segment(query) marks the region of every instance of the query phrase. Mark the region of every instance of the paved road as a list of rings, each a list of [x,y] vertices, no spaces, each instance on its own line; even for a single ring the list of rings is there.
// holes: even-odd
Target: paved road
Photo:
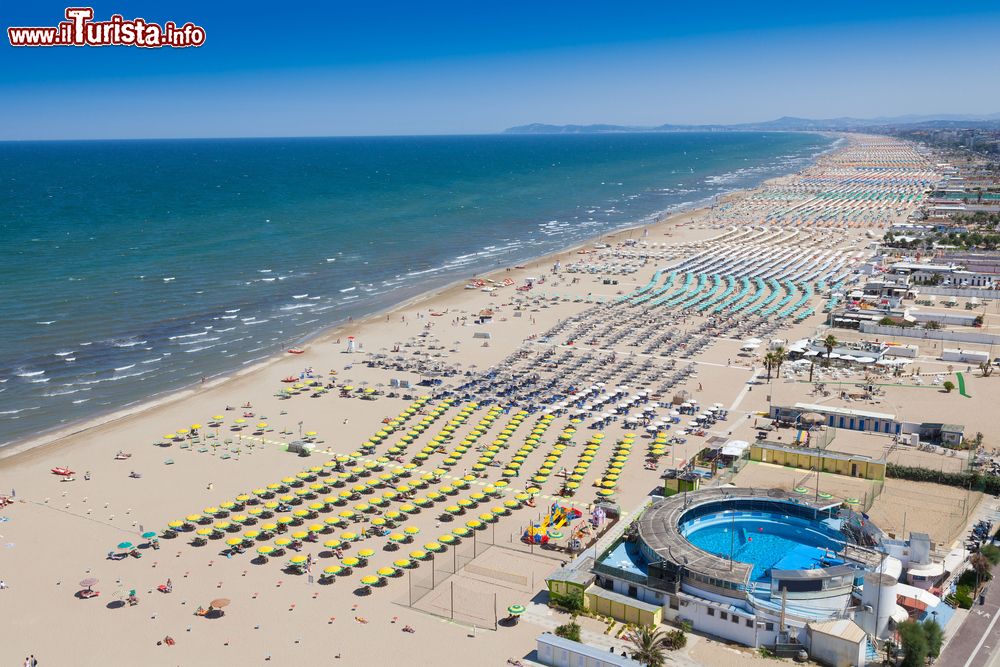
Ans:
[[[940,667],[994,667],[1000,660],[1000,608],[1000,580],[995,580],[988,588],[984,605],[979,605],[978,600],[965,621],[951,640],[936,663]]]

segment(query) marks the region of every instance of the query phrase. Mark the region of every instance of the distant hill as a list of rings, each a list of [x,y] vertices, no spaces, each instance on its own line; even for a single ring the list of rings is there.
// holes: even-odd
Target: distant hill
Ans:
[[[810,119],[787,116],[768,121],[753,123],[692,125],[676,124],[666,124],[654,126],[632,126],[608,124],[573,125],[560,125],[537,123],[512,127],[502,131],[507,134],[576,134],[599,133],[715,131],[760,130],[783,131],[817,131],[850,130],[890,126],[923,127],[939,129],[954,128],[1000,128],[1000,113],[985,115],[960,115],[956,114],[914,115],[865,119],[846,117],[826,119]]]

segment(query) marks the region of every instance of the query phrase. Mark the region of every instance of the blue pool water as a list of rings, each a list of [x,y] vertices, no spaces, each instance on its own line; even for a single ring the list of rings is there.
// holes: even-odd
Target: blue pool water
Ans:
[[[839,532],[823,522],[768,512],[734,512],[725,511],[700,517],[682,526],[682,532],[689,541],[699,548],[723,558],[729,558],[731,550],[733,559],[753,566],[752,581],[769,581],[771,569],[787,570],[810,569],[842,564],[842,560],[835,557],[833,552],[841,550],[842,540]]]

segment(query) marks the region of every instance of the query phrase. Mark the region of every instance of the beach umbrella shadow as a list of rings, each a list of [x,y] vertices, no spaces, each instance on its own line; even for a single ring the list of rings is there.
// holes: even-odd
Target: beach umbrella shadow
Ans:
[[[125,606],[125,602],[121,600],[116,600],[109,602],[105,608],[113,610],[121,608]]]

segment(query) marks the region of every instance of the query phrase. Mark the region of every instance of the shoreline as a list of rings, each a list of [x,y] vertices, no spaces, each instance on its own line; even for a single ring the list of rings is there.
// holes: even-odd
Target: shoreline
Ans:
[[[0,469],[73,444],[63,441],[104,428],[196,396],[201,393],[231,384],[238,380],[253,377],[287,358],[287,353],[283,350],[244,367],[214,375],[205,382],[180,387],[125,408],[106,412],[62,426],[55,426],[32,437],[14,440],[0,448]],[[822,132],[809,132],[817,135],[837,138],[830,147],[809,156],[810,162],[794,171],[770,177],[750,187],[733,189],[684,205],[649,214],[643,220],[605,231],[578,242],[540,255],[521,260],[519,264],[531,269],[567,255],[574,255],[581,249],[605,239],[611,239],[643,229],[681,224],[710,211],[715,205],[740,200],[773,181],[797,174],[816,165],[820,159],[838,150],[845,141],[841,134]],[[288,344],[308,351],[310,346],[330,343],[335,337],[343,336],[348,328],[360,328],[382,318],[461,289],[473,278],[492,277],[506,271],[510,265],[500,265],[493,268],[425,290],[405,300],[362,315],[357,320],[349,319],[333,323]]]

